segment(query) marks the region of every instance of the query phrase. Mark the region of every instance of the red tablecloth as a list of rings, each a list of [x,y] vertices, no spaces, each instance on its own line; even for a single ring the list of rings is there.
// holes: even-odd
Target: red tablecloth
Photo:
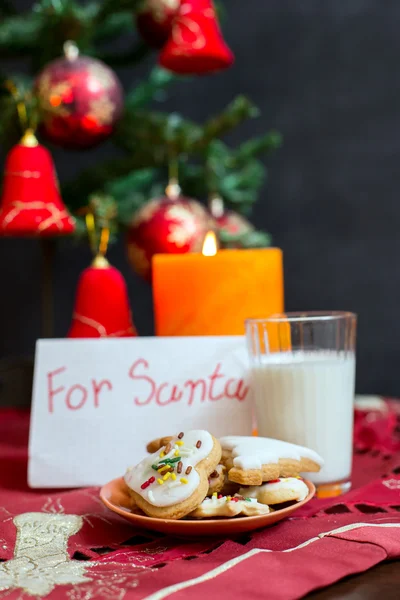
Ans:
[[[200,598],[261,598],[268,597],[272,600],[289,600],[302,597],[314,589],[326,586],[348,575],[361,572],[389,558],[400,558],[400,404],[388,400],[383,411],[356,411],[353,490],[337,499],[314,500],[295,513],[293,517],[270,528],[232,539],[184,540],[137,530],[128,523],[106,510],[99,501],[97,488],[68,491],[31,491],[26,484],[29,414],[11,410],[0,411],[0,597],[27,599],[33,596],[58,600],[89,600],[93,598],[108,600],[148,600]]]

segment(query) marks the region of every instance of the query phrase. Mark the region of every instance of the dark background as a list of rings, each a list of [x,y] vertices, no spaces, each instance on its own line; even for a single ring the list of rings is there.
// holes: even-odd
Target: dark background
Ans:
[[[284,146],[269,161],[269,181],[261,195],[252,219],[257,226],[272,233],[275,245],[283,247],[285,263],[286,308],[290,310],[323,309],[343,309],[358,312],[359,319],[357,392],[400,395],[399,353],[400,257],[400,86],[400,1],[393,0],[226,0],[225,36],[237,56],[234,69],[214,77],[200,78],[189,84],[178,84],[171,92],[167,107],[201,121],[224,106],[238,93],[249,95],[262,111],[261,117],[244,125],[230,137],[233,143],[275,127],[284,135]],[[40,336],[40,251],[36,241],[0,239],[0,358],[33,357],[35,339]],[[89,250],[71,241],[64,241],[58,246],[54,278],[55,292],[56,336],[65,336],[70,322],[76,283],[81,271],[90,261]],[[152,334],[152,301],[150,288],[130,271],[121,243],[110,250],[109,259],[125,273],[136,324],[141,334]],[[91,164],[113,151],[106,143],[100,149],[86,154],[57,151],[54,156],[60,179],[71,177],[83,166]],[[151,67],[152,59],[139,68],[118,71],[125,86],[130,88]],[[18,7],[27,8],[33,3],[19,0]]]

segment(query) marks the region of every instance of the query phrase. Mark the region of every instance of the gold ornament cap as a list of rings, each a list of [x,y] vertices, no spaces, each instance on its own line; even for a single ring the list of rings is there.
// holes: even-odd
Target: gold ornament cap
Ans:
[[[32,128],[28,128],[25,132],[23,136],[20,141],[20,145],[27,147],[35,147],[39,144],[37,139]]]
[[[209,203],[210,212],[214,218],[218,219],[222,217],[225,211],[224,202],[222,198],[219,194],[215,193],[210,196]]]
[[[100,269],[105,269],[110,267],[110,264],[104,255],[98,254],[94,259],[91,265],[93,268]]]
[[[64,55],[67,60],[71,62],[75,61],[79,56],[79,50],[75,42],[70,40],[69,40],[64,43],[63,48]]]

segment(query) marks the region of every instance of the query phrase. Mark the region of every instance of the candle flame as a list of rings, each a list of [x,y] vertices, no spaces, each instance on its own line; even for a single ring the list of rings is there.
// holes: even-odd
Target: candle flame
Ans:
[[[218,244],[216,236],[214,231],[210,230],[211,231],[208,231],[205,237],[202,250],[202,254],[205,256],[213,256],[217,254],[218,248]]]

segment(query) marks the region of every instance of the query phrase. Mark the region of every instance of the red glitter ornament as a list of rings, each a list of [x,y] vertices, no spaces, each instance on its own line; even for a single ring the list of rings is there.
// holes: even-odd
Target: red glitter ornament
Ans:
[[[226,211],[222,216],[216,219],[217,225],[219,231],[223,231],[232,236],[240,236],[255,230],[254,227],[249,221],[239,214],[234,211]],[[234,247],[237,248],[241,247],[240,242],[233,242],[228,244],[230,248]]]
[[[111,135],[123,109],[123,90],[115,73],[101,61],[80,55],[74,43],[68,42],[64,46],[65,56],[48,64],[37,77],[35,84],[35,90],[42,118],[39,131],[48,140],[55,144],[71,149],[80,149],[93,147]]]
[[[206,209],[196,200],[179,195],[175,198],[167,195],[149,201],[144,207],[137,212],[128,231],[126,240],[128,260],[135,271],[148,280],[151,276],[151,261],[154,254],[163,253],[169,253],[174,254],[201,251],[205,235],[211,229],[215,228],[215,223]]]
[[[176,16],[182,0],[143,0],[137,12],[136,19],[137,27],[143,40],[150,46],[156,48],[161,48],[167,41],[171,34],[173,22]]]
[[[237,238],[250,232],[254,231],[254,227],[246,218],[234,211],[225,209],[223,201],[221,197],[215,194],[210,200],[210,211],[217,224],[217,229],[219,233],[224,233]],[[239,241],[235,241],[224,243],[224,247],[235,248],[241,248],[240,239]]]

